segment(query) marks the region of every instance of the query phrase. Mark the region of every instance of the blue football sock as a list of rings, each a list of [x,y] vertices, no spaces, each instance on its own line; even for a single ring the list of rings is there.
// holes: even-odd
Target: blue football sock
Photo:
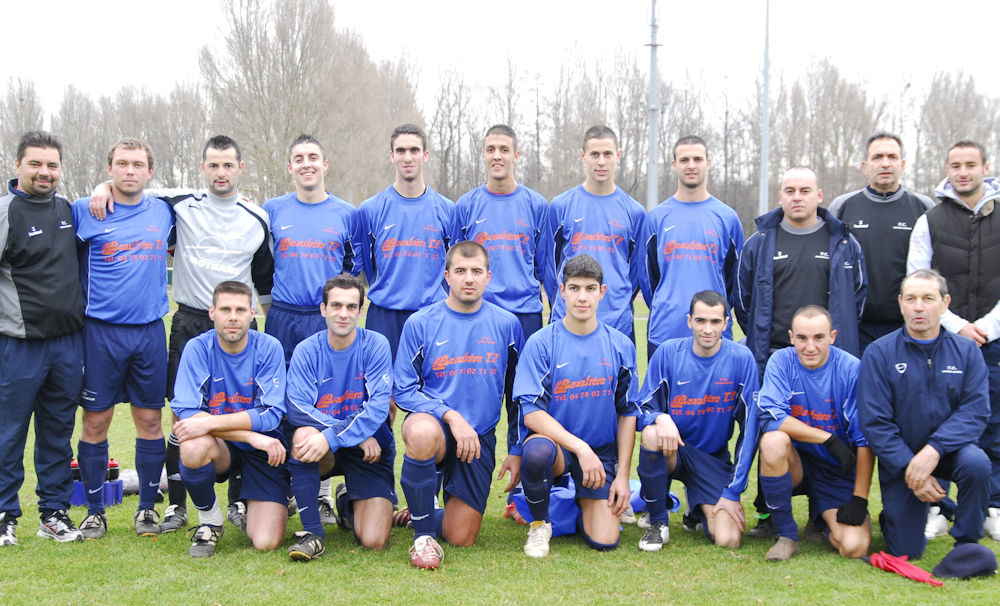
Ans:
[[[164,438],[152,439],[143,439],[137,438],[135,442],[135,459],[136,469],[139,481],[139,509],[151,509],[155,506],[156,498],[159,489],[160,477],[164,465],[166,450]]]
[[[443,528],[443,520],[445,512],[445,508],[436,508],[433,515],[434,519],[434,529],[436,538],[444,541]]]
[[[214,487],[216,478],[215,468],[212,463],[193,469],[186,466],[182,462],[180,466],[180,474],[193,503],[198,510],[203,511],[211,510],[215,506],[216,498]]]
[[[288,457],[288,466],[291,478],[291,488],[297,502],[299,515],[304,530],[321,537],[325,537],[325,531],[320,520],[318,494],[321,481],[319,475],[319,463],[303,463],[294,458]]]
[[[651,522],[665,524],[669,523],[669,514],[667,506],[667,487],[669,482],[667,473],[666,458],[661,450],[648,450],[644,447],[640,447],[637,470],[641,483],[641,489],[640,493],[645,503]]]
[[[109,446],[107,440],[94,444],[88,443],[81,440],[78,444],[78,462],[82,481],[88,506],[88,514],[105,513],[104,494],[104,485],[107,472]]]
[[[417,460],[404,455],[400,476],[400,483],[407,501],[415,537],[427,535],[432,537],[435,533],[434,504],[435,491],[437,484],[435,457],[424,460]]]
[[[790,472],[780,476],[760,476],[762,489],[765,497],[768,510],[775,525],[777,535],[798,541],[798,528],[793,516],[791,502],[793,487]]]
[[[556,446],[552,441],[546,438],[538,438],[526,441],[522,450],[521,475],[521,481],[526,502],[533,521],[550,521],[549,513],[550,493],[554,479],[552,467],[556,459]]]

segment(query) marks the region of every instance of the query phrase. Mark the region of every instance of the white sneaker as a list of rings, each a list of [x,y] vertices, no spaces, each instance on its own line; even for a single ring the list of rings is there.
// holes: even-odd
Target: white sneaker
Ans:
[[[631,504],[630,504],[624,512],[620,516],[620,524],[633,524],[637,523],[637,518]]]
[[[650,526],[640,540],[638,545],[640,550],[650,552],[659,551],[669,540],[669,528],[667,524],[663,524],[652,522]]]
[[[1000,508],[993,507],[989,507],[987,516],[984,525],[984,532],[995,541],[1000,541]]]
[[[648,529],[650,526],[650,514],[647,512],[643,512],[638,518],[636,523],[638,528],[644,529]]]
[[[551,523],[543,521],[535,521],[530,524],[527,540],[524,547],[524,553],[530,557],[537,558],[542,558],[547,556],[549,552],[549,544],[552,534],[552,527]]]
[[[924,531],[925,536],[928,540],[947,535],[949,530],[947,518],[942,514],[939,506],[931,506],[928,513]],[[1000,525],[1000,518],[996,521]]]

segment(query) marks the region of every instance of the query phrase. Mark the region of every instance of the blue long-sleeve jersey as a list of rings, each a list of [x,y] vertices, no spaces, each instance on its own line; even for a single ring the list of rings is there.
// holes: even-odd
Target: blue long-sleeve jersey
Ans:
[[[486,248],[489,254],[492,277],[484,294],[485,299],[513,313],[537,313],[543,310],[540,286],[545,280],[545,266],[550,254],[551,242],[546,229],[548,203],[542,196],[530,188],[520,185],[510,194],[490,193],[484,184],[461,196],[454,209],[450,234],[452,244],[464,240],[473,240]]]
[[[759,435],[757,410],[755,400],[759,387],[756,363],[748,347],[723,338],[719,352],[709,357],[698,357],[693,350],[693,336],[665,341],[651,357],[639,401],[642,413],[639,430],[654,423],[661,414],[669,414],[685,444],[706,453],[715,454],[726,448],[737,424],[740,430],[735,447],[735,461],[730,481],[723,491],[723,497],[737,501],[746,488],[749,471],[755,454]]]
[[[546,289],[552,302],[552,322],[565,316],[565,301],[559,293],[563,268],[568,259],[578,254],[586,254],[596,259],[602,266],[607,292],[598,309],[598,319],[626,334],[633,334],[633,315],[632,302],[639,289],[643,263],[643,256],[640,245],[645,211],[633,198],[618,187],[612,194],[602,196],[590,194],[581,184],[554,198],[549,208],[549,236],[553,241],[553,253],[546,275]]]
[[[201,411],[216,415],[246,412],[250,415],[252,431],[281,439],[278,427],[285,415],[285,386],[286,376],[283,349],[275,337],[253,330],[248,331],[248,341],[244,350],[237,354],[230,354],[221,349],[214,328],[190,340],[183,350],[174,389],[176,394],[170,408],[183,420]],[[236,446],[245,450],[253,450],[249,444],[234,441]]]
[[[85,312],[88,317],[115,324],[145,325],[161,318],[170,310],[167,292],[167,252],[173,236],[174,216],[168,204],[157,198],[145,196],[137,205],[118,204],[115,212],[102,221],[95,219],[89,212],[89,197],[75,200],[72,210],[78,241],[84,245],[78,249],[80,274],[85,300]]]
[[[877,340],[867,348],[861,362],[858,409],[862,430],[878,459],[880,468],[893,477],[902,475],[913,456],[928,443],[943,456],[978,442],[990,415],[990,406],[986,363],[973,341],[943,330],[934,342],[926,345],[917,343],[903,327]]]
[[[332,194],[319,203],[305,203],[293,192],[264,202],[263,209],[267,212],[274,249],[274,282],[271,294],[274,301],[301,307],[318,307],[322,301],[322,287],[328,279],[345,271],[357,276],[361,270],[360,261],[357,257],[360,241],[356,232],[356,208]]]
[[[321,331],[303,341],[295,348],[288,371],[288,385],[286,391],[288,422],[294,428],[305,426],[318,427],[326,438],[333,452],[342,447],[356,446],[373,435],[387,419],[392,391],[391,356],[387,339],[377,332],[357,328],[354,342],[343,351],[336,351],[329,344],[327,331]]]
[[[739,254],[744,242],[743,229],[735,210],[710,195],[706,200],[695,202],[680,202],[672,196],[648,212],[644,222],[641,242],[644,249],[644,269],[641,282],[643,296],[650,309],[648,336],[650,342],[657,345],[671,339],[691,336],[686,317],[692,296],[702,290],[713,290],[729,298],[735,288]],[[732,339],[732,328],[728,325],[723,336]]]
[[[791,416],[809,425],[834,434],[846,444],[860,446],[868,445],[857,418],[857,397],[856,390],[860,361],[850,354],[836,347],[830,347],[828,359],[824,365],[816,369],[808,369],[800,363],[794,346],[775,351],[767,363],[758,400],[761,432],[777,430],[786,417]],[[824,445],[794,441],[795,447],[831,464],[839,466],[839,462]]]
[[[509,396],[509,389],[524,341],[522,330],[516,316],[486,301],[474,313],[461,313],[450,309],[443,300],[413,314],[404,324],[394,369],[394,399],[399,408],[408,412],[425,412],[443,421],[444,414],[455,409],[481,435],[495,431],[505,394]],[[520,455],[520,446],[514,439],[516,432],[516,409],[508,404],[508,453]]]
[[[452,202],[429,187],[417,198],[404,198],[391,186],[364,202],[358,210],[358,232],[361,239],[362,263],[370,287],[367,298],[382,308],[396,310],[418,310],[445,298],[443,279],[446,252],[449,245],[448,230],[451,223]]]
[[[553,321],[528,339],[517,367],[513,395],[520,408],[518,440],[522,443],[532,433],[524,423],[524,416],[536,411],[546,411],[565,429],[594,448],[617,443],[618,416],[637,416],[638,383],[635,346],[620,332],[600,322],[594,331],[586,335],[578,335],[567,330],[561,321]]]

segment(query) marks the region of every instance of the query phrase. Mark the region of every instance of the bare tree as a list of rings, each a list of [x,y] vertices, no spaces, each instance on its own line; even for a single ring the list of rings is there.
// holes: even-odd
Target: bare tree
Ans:
[[[70,85],[65,90],[58,114],[51,117],[52,130],[63,141],[63,168],[61,192],[70,200],[87,195],[94,185],[107,178],[106,161],[106,153],[116,135],[105,128],[104,113],[99,105],[82,92]]]
[[[0,133],[3,143],[0,147],[0,163],[12,176],[16,157],[16,146],[21,135],[25,132],[42,128],[43,122],[43,115],[41,105],[33,82],[19,78],[15,79],[11,78],[7,81],[6,94],[0,101]]]

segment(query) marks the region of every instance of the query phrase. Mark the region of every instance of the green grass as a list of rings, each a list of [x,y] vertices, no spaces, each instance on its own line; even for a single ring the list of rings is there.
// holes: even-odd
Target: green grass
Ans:
[[[641,553],[636,546],[642,532],[634,526],[625,527],[618,551],[595,553],[576,537],[554,538],[549,559],[532,561],[521,554],[526,528],[499,518],[505,502],[500,481],[494,483],[478,544],[470,548],[445,547],[446,557],[439,571],[420,571],[409,567],[407,552],[413,534],[403,529],[394,529],[388,550],[374,554],[359,547],[349,533],[329,528],[326,556],[306,565],[289,561],[283,548],[273,553],[255,553],[248,539],[228,524],[216,557],[198,561],[187,556],[188,534],[181,532],[150,539],[136,538],[130,525],[138,497],[127,497],[123,505],[109,508],[110,531],[103,540],[77,544],[57,544],[37,538],[30,435],[25,460],[28,476],[21,492],[23,515],[19,529],[20,546],[0,549],[0,604],[157,604],[472,603],[520,604],[527,603],[767,603],[864,604],[879,601],[889,604],[993,603],[998,580],[947,581],[941,589],[918,584],[859,562],[840,559],[826,544],[802,543],[803,553],[787,563],[769,564],[763,558],[772,541],[747,539],[738,550],[723,550],[710,545],[702,534],[683,532],[678,515],[672,518],[670,543],[660,553]],[[111,453],[126,468],[133,467],[134,430],[127,409],[119,406],[110,433]],[[932,540],[920,565],[930,570],[952,546],[949,538]],[[645,309],[640,306],[637,323],[640,375],[645,371]],[[752,481],[743,500],[750,517],[755,487]],[[880,505],[877,483],[872,495],[870,511],[877,515]],[[886,548],[875,524],[872,551]],[[802,525],[806,504],[801,496],[794,501]],[[84,507],[73,507],[70,514],[78,523],[86,513]],[[297,517],[289,522],[288,535],[300,528]],[[997,544],[987,539],[983,542],[996,550]]]

